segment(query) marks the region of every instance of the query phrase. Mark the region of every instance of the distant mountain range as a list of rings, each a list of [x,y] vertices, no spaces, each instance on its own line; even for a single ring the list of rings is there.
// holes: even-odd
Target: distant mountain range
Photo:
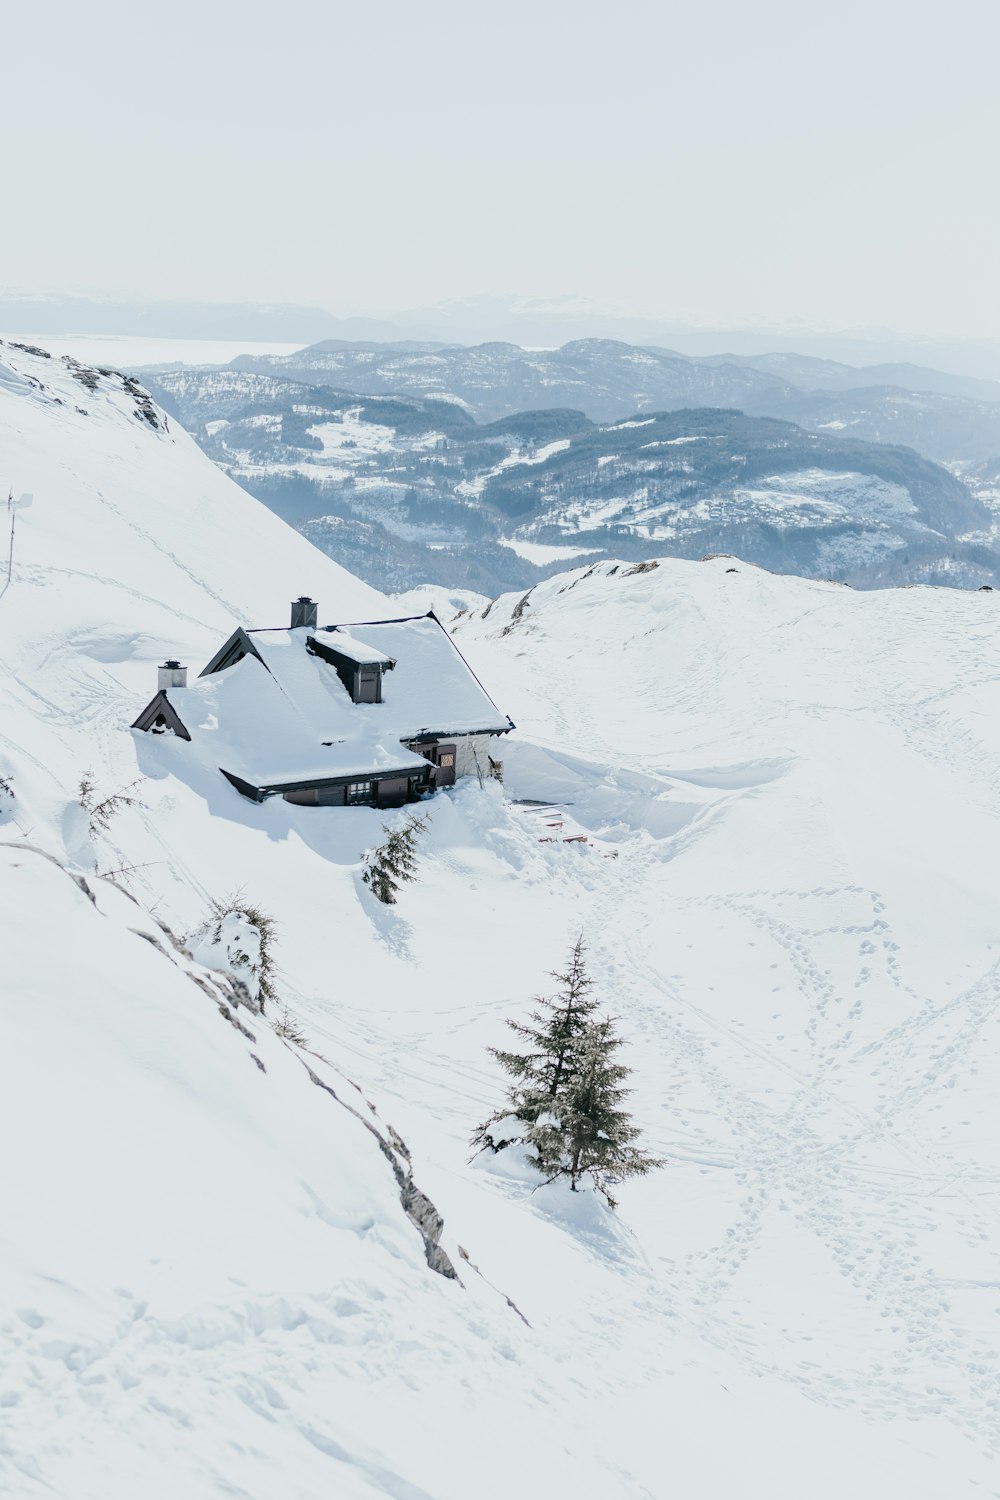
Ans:
[[[870,441],[906,444],[938,462],[980,462],[1000,455],[1000,383],[909,364],[855,366],[793,354],[691,358],[668,349],[635,346],[609,340],[591,339],[571,342],[556,350],[530,350],[511,344],[458,345],[325,341],[285,356],[244,355],[231,368],[371,395],[394,392],[456,402],[480,420],[493,421],[521,411],[557,407],[576,408],[595,421],[614,421],[638,412],[713,406],[740,409],[751,415],[785,417],[814,431],[843,432]]]
[[[726,327],[663,317],[615,312],[577,297],[539,298],[497,295],[467,296],[378,316],[335,314],[325,307],[270,303],[219,303],[8,293],[0,295],[0,335],[41,339],[75,334],[310,344],[322,339],[432,342],[471,345],[498,339],[532,348],[555,348],[573,340],[623,340],[633,345],[664,347],[692,356],[761,358],[761,350],[858,366],[912,364],[937,367],[990,380],[1000,379],[1000,340],[912,336],[881,328],[846,331],[817,330],[799,321]]]
[[[189,430],[219,466],[345,565],[382,589],[399,590],[429,582],[488,593],[528,586],[573,559],[736,552],[766,567],[863,585],[921,581],[967,586],[1000,581],[1000,560],[993,546],[993,492],[986,483],[978,496],[953,473],[906,447],[861,439],[842,413],[859,392],[801,393],[775,372],[733,362],[689,361],[668,353],[589,341],[546,355],[505,346],[434,350],[378,346],[321,346],[289,359],[241,359],[225,370],[168,370],[148,379],[155,396]],[[782,411],[811,400],[818,416],[814,431],[784,419],[734,409],[740,393],[745,407],[766,397]],[[1000,420],[1000,406],[928,391],[913,400],[983,406]],[[602,421],[563,401],[571,395],[616,414]],[[550,403],[539,410],[510,410],[518,401],[544,392]],[[346,390],[315,382],[331,370],[356,386]],[[407,382],[405,394],[373,393],[365,387]],[[885,390],[873,386],[867,419],[873,420]],[[669,389],[676,409],[664,411]],[[421,382],[431,394],[411,394]]]

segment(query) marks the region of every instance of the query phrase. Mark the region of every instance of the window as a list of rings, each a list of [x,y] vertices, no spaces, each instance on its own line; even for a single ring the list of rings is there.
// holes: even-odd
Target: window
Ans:
[[[438,760],[439,766],[443,768],[449,768],[455,765],[455,756],[451,753],[440,753]]]
[[[366,803],[372,800],[372,784],[369,780],[349,783],[347,789],[347,799],[349,803]]]

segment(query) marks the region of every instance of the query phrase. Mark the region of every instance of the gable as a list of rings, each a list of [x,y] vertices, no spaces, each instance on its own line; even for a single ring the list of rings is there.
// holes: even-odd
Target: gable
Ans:
[[[158,730],[169,730],[183,739],[190,741],[191,735],[170,702],[165,691],[161,690],[154,697],[130,727],[154,734]]]
[[[247,655],[252,655],[262,660],[258,651],[249,633],[242,627],[238,627],[216,654],[202,670],[199,676],[207,676],[235,665]]]

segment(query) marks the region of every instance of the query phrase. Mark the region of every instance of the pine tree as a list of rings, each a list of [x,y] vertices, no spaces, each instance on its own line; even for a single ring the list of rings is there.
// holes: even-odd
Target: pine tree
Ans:
[[[377,899],[385,904],[395,904],[397,893],[401,883],[412,881],[416,876],[416,837],[429,823],[429,814],[422,817],[410,816],[399,828],[393,829],[383,824],[383,831],[388,835],[386,843],[368,852],[365,857],[366,863],[362,878]]]
[[[520,1038],[530,1044],[531,1050],[523,1053],[494,1048],[488,1049],[514,1081],[509,1087],[507,1107],[494,1112],[476,1131],[472,1144],[497,1150],[513,1141],[494,1142],[489,1127],[500,1121],[514,1117],[527,1128],[533,1127],[542,1115],[550,1109],[553,1099],[568,1080],[574,1064],[574,1048],[596,1010],[596,1001],[589,996],[593,983],[586,971],[582,935],[573,946],[565,972],[550,971],[560,987],[554,997],[538,997],[528,1025],[508,1018],[506,1024]],[[528,1138],[525,1132],[512,1138],[522,1142]]]
[[[646,1173],[661,1164],[634,1145],[639,1133],[622,1104],[629,1091],[623,1085],[630,1072],[615,1056],[622,1043],[610,1019],[596,1017],[597,1002],[589,993],[594,984],[587,973],[582,935],[573,947],[566,971],[552,973],[560,987],[554,998],[539,998],[529,1025],[508,1019],[507,1025],[532,1048],[524,1054],[491,1047],[491,1053],[511,1077],[506,1104],[476,1129],[472,1145],[497,1152],[515,1143],[529,1147],[528,1159],[547,1183],[568,1176],[572,1191],[587,1173],[612,1208],[616,1205],[608,1186],[624,1178]],[[492,1127],[507,1122],[497,1140]]]
[[[580,1179],[587,1174],[613,1209],[616,1205],[609,1186],[628,1177],[645,1175],[663,1162],[645,1153],[634,1144],[640,1133],[622,1103],[631,1091],[623,1086],[631,1071],[615,1058],[622,1043],[612,1019],[604,1018],[590,1024],[579,1051],[577,1064],[572,1079],[558,1102],[558,1142],[547,1152],[548,1180],[567,1175],[574,1192]]]

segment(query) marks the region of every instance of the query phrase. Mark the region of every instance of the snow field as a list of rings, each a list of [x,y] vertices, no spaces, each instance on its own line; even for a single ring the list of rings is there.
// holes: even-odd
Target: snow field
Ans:
[[[376,616],[385,604],[226,482],[182,435],[141,426],[117,389],[81,395],[63,370],[21,360],[65,402],[13,381],[0,385],[3,465],[36,500],[17,520],[14,583],[0,603],[0,768],[17,797],[0,815],[4,923],[0,1127],[9,1143],[0,1247],[0,1476],[11,1496],[114,1500],[150,1495],[491,1500],[570,1493],[596,1500],[724,1500],[751,1490],[782,1500],[999,1494],[997,1187],[998,1000],[996,923],[1000,647],[993,595],[914,590],[871,595],[765,574],[730,558],[637,571],[605,564],[540,584],[516,621],[512,594],[456,624],[456,641],[519,730],[505,745],[506,789],[466,783],[433,800],[418,882],[387,910],[360,885],[360,853],[381,837],[378,812],[247,804],[177,741],[133,736],[125,728],[154,689],[156,662],[175,649],[196,668],[238,621],[284,624],[285,599],[310,590],[331,618]],[[665,1170],[623,1187],[617,1219],[584,1194],[531,1190],[505,1160],[468,1162],[468,1133],[502,1095],[489,1055],[583,930],[595,979],[628,1042],[636,1116]],[[147,912],[185,935],[238,886],[278,921],[278,987],[310,1041],[305,1060],[344,1103],[330,1097],[262,1018],[239,1011],[252,1039],[229,1024]],[[386,1157],[349,1105],[410,1147],[415,1181],[445,1216],[443,1242],[463,1285],[431,1273]],[[107,791],[142,777],[138,801],[92,842],[74,794],[86,768]],[[588,844],[540,843],[539,819],[517,798],[559,803]],[[87,875],[96,903],[28,844]],[[93,875],[117,867],[137,903]]]

